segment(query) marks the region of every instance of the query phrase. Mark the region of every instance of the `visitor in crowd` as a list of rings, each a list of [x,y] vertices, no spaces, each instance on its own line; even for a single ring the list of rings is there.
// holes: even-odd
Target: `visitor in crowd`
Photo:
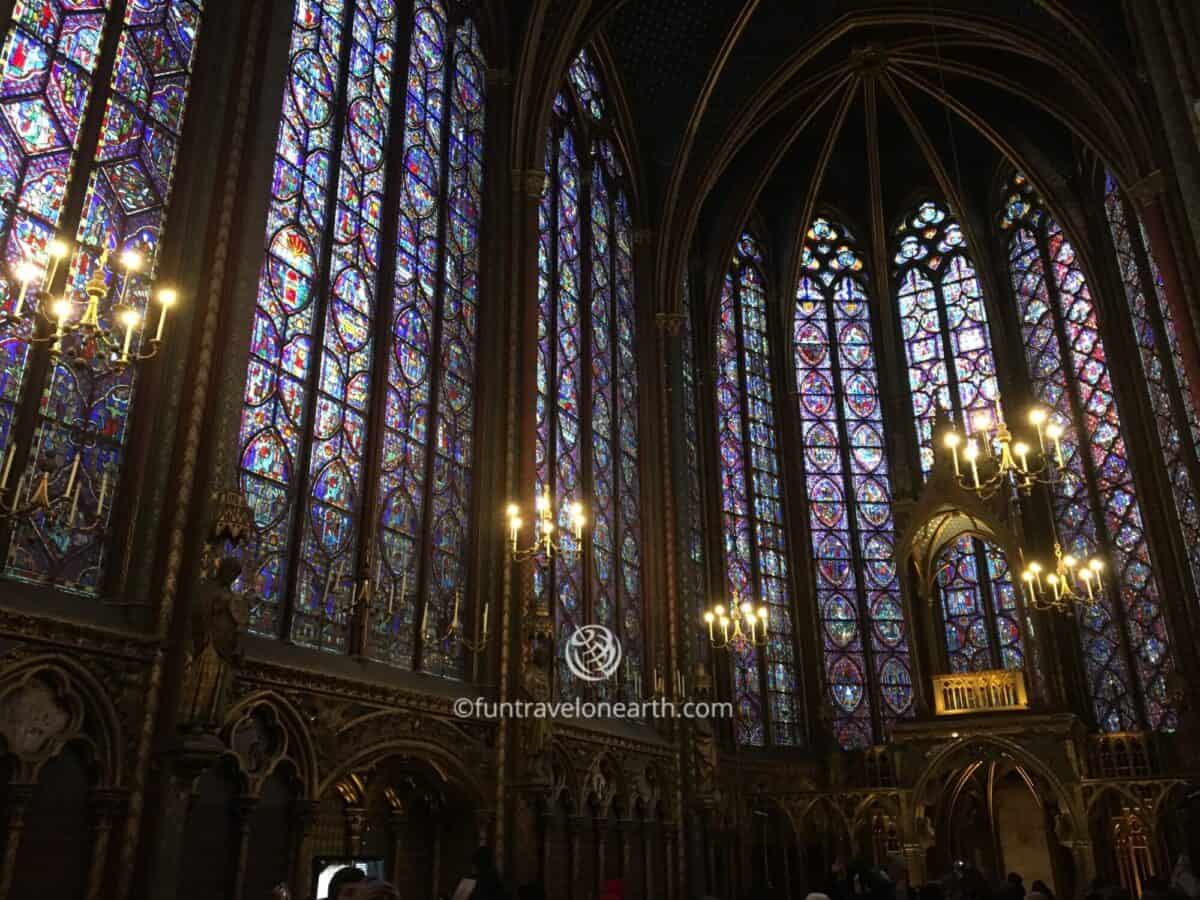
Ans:
[[[1055,900],[1053,892],[1046,883],[1040,880],[1035,880],[1031,886],[1031,892],[1029,896],[1039,895],[1047,900]]]
[[[359,868],[352,866],[346,866],[335,872],[330,880],[326,900],[345,900],[341,893],[343,889],[349,886],[366,880],[366,874]]]

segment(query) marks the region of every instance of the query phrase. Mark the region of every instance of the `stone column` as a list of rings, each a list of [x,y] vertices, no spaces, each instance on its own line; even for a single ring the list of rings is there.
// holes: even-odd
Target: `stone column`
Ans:
[[[160,805],[160,828],[153,841],[148,843],[147,882],[146,896],[152,900],[173,900],[177,896],[179,867],[195,782],[220,759],[224,746],[215,735],[181,737],[169,750],[160,757],[164,768],[163,783],[163,795]]]
[[[123,791],[109,790],[97,790],[92,792],[89,805],[92,819],[91,823],[93,838],[92,852],[87,885],[86,900],[99,900],[106,895],[108,854],[111,832],[116,822],[125,811],[126,795]]]
[[[293,897],[299,898],[307,896],[308,887],[311,882],[311,843],[318,819],[320,804],[312,800],[298,800],[294,812],[290,840],[288,869]]]
[[[392,853],[389,876],[391,881],[396,884],[402,883],[402,877],[404,873],[403,860],[403,849],[408,823],[408,815],[406,810],[402,808],[397,808],[392,810],[389,817],[389,828],[392,841]]]
[[[565,826],[568,838],[569,870],[569,891],[570,900],[589,900],[586,896],[582,895],[578,885],[581,866],[580,836],[587,821],[584,817],[573,816],[566,821]]]
[[[653,848],[658,830],[658,823],[653,821],[643,821],[642,828],[643,855],[644,863],[644,880],[645,886],[644,897],[648,899],[656,897],[653,873]]]
[[[617,832],[621,865],[620,878],[627,879],[631,870],[631,846],[630,837],[633,825],[633,820],[620,820],[617,824]]]
[[[904,856],[909,886],[924,884],[926,879],[925,867],[926,849],[924,844],[905,842],[902,846],[902,851]]]
[[[605,879],[606,851],[607,835],[610,821],[606,818],[595,820],[595,836],[594,891],[598,897]]]
[[[361,850],[362,834],[366,824],[367,812],[365,808],[354,806],[347,806],[344,810],[346,833],[347,854],[351,856],[359,855]]]
[[[1094,850],[1090,840],[1074,840],[1067,845],[1071,852],[1075,870],[1076,888],[1077,897],[1082,897],[1087,886],[1096,876]]]
[[[237,800],[236,814],[239,830],[235,862],[234,889],[232,895],[233,900],[252,900],[244,897],[245,877],[248,862],[252,820],[259,801],[258,797],[248,796],[242,796]]]
[[[27,784],[9,785],[8,811],[5,847],[4,864],[0,874],[0,900],[5,900],[9,895],[26,817],[32,798],[35,786]]]

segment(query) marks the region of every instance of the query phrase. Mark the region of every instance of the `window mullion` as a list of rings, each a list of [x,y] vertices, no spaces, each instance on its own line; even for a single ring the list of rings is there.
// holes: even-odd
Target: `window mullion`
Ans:
[[[384,197],[379,248],[380,263],[377,275],[376,324],[372,355],[374,361],[370,381],[370,405],[364,449],[364,484],[360,520],[361,537],[356,568],[356,585],[361,581],[372,585],[360,608],[356,606],[358,634],[352,635],[349,644],[351,655],[369,655],[372,601],[380,585],[374,581],[375,557],[378,543],[381,470],[388,388],[388,354],[392,352],[392,324],[395,313],[395,269],[401,198],[404,192],[404,126],[407,109],[405,80],[397,78],[394,70],[390,99],[388,139],[384,149],[385,169]],[[408,61],[409,55],[400,56],[397,52],[395,62]],[[398,22],[397,33],[404,34],[404,22]],[[412,39],[412,23],[410,19],[408,30],[410,44]]]
[[[431,305],[433,320],[429,366],[429,410],[426,429],[425,462],[426,469],[422,501],[420,534],[423,538],[417,582],[417,601],[414,618],[417,634],[414,643],[414,671],[422,671],[426,636],[421,626],[430,604],[430,589],[433,549],[431,521],[436,468],[443,354],[442,345],[445,280],[444,274],[448,220],[449,161],[451,102],[447,99],[443,104],[438,139],[439,173],[440,179],[437,202],[437,243],[433,275],[434,293]],[[442,83],[442,97],[448,98],[457,34],[454,22],[447,17]],[[435,619],[433,626],[436,632],[438,624]]]
[[[580,401],[579,405],[580,499],[594,514],[595,502],[592,413],[595,391],[592,362],[593,344],[593,252],[592,204],[595,191],[594,183],[598,148],[587,128],[580,127],[580,138],[587,151],[580,155],[581,161],[578,183],[580,194],[577,205],[580,239],[578,243],[580,275],[578,287],[579,377]],[[596,623],[594,581],[594,528],[591,539],[583,540],[579,557],[580,573],[580,605],[585,623]],[[560,505],[568,499],[557,498]]]
[[[288,561],[284,587],[281,640],[291,643],[302,554],[306,502],[311,486],[310,468],[314,423],[314,407],[317,401],[319,376],[323,352],[327,308],[330,290],[329,281],[333,252],[333,241],[325,240],[318,266],[313,300],[314,318],[311,340],[312,354],[305,382],[306,409],[298,447],[296,473],[291,500],[291,516]],[[338,65],[338,78],[331,115],[330,133],[333,137],[328,165],[331,181],[325,199],[324,220],[327,224],[334,220],[340,175],[351,52],[354,43],[353,32],[354,2],[349,2],[345,8]]]
[[[865,683],[872,730],[877,739],[882,739],[882,725],[879,687],[874,676],[874,654],[870,639],[871,619],[864,581],[865,572],[856,504],[852,500],[855,494],[849,430],[843,402],[845,395],[840,357],[840,336],[838,330],[836,288],[830,284],[823,291],[827,314],[830,364],[834,394],[833,401],[838,431],[838,444],[843,468],[842,479],[848,539],[859,620],[858,625],[864,665],[863,678]]]

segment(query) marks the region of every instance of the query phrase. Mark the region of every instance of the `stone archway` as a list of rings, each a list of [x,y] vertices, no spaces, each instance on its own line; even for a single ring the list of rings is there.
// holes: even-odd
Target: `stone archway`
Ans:
[[[912,803],[905,812],[905,831],[909,834],[927,834],[930,844],[926,855],[927,877],[934,880],[949,871],[978,871],[991,881],[1023,866],[1031,870],[1030,877],[1052,882],[1058,896],[1073,896],[1090,878],[1093,870],[1092,849],[1079,792],[1064,782],[1047,762],[1003,736],[977,735],[935,747],[914,786]],[[1030,828],[1030,818],[1041,827]]]

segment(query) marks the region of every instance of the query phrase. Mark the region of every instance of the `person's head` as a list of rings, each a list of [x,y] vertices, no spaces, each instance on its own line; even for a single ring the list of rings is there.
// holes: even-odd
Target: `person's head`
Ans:
[[[1018,886],[1023,884],[1023,880],[1021,875],[1011,871],[1006,878],[1011,885]]]
[[[400,900],[400,894],[395,886],[387,882],[372,879],[363,880],[345,887],[337,900]]]
[[[342,892],[346,887],[365,881],[367,875],[361,870],[352,866],[346,866],[335,872],[329,883],[327,900],[344,900],[345,896]]]
[[[1034,880],[1031,886],[1031,891],[1039,893],[1049,897],[1052,893],[1046,884],[1040,880]]]

